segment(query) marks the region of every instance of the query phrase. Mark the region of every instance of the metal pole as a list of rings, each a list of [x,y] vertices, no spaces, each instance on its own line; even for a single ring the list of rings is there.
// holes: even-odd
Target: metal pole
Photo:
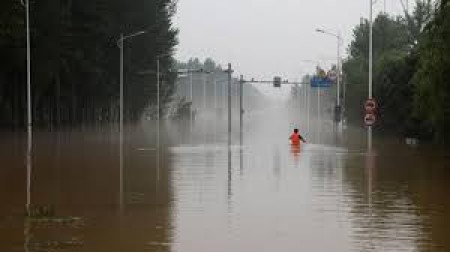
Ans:
[[[373,94],[372,93],[372,81],[373,75],[372,77],[373,61],[373,27],[372,22],[373,16],[372,18],[373,13],[372,12],[373,4],[372,0],[370,0],[370,12],[369,31],[369,99],[372,99]]]
[[[190,115],[190,129],[192,135],[193,119],[193,75],[191,71],[190,73],[190,98],[191,102]]]
[[[372,77],[373,65],[373,23],[372,25],[373,19],[373,0],[369,0],[370,2],[370,7],[369,28],[370,32],[369,37],[369,91],[368,98],[371,99],[373,98],[373,89],[372,85],[373,79],[372,81],[373,75]],[[368,138],[367,142],[369,151],[372,149],[372,128],[370,125],[367,132]]]
[[[306,88],[303,83],[301,87],[301,88],[303,92],[303,96],[302,96],[303,101],[301,102],[303,102],[302,107],[303,105],[303,113],[304,119],[306,119],[307,111],[306,113],[307,105],[307,92]],[[303,124],[305,127],[306,129],[306,122],[307,121],[303,120]]]
[[[124,104],[123,92],[124,92],[123,86],[124,80],[124,58],[123,53],[124,37],[122,32],[119,43],[120,51],[120,102],[119,100],[120,108],[120,113],[119,111],[120,116],[119,137],[120,146],[119,151],[119,157],[120,155],[119,164],[119,173],[120,181],[119,185],[120,191],[119,202],[121,209],[123,205],[123,140],[124,132],[123,134],[124,128],[124,114],[123,110]]]
[[[226,107],[226,100],[225,95],[226,97],[225,93],[226,94],[227,87],[225,83],[223,83],[222,86],[222,102],[221,100],[222,106],[221,104],[223,112]]]
[[[203,109],[205,112],[206,108],[206,73],[203,73]]]
[[[318,109],[318,113],[317,126],[316,126],[318,130],[318,144],[320,144],[321,125],[321,116],[320,109],[321,111],[320,104],[320,88],[317,88],[317,97]]]
[[[159,57],[157,57],[157,126],[158,134],[157,138],[158,142],[158,149],[159,147],[159,132],[160,114],[160,64]]]
[[[309,84],[307,87],[307,131],[309,135],[310,129],[310,89],[311,91],[310,86]]]
[[[217,82],[215,75],[213,76],[214,80],[213,78],[214,86],[214,112],[215,132],[217,129],[217,119],[218,121],[217,112],[218,114],[217,105]]]
[[[339,108],[340,104],[340,75],[341,71],[340,60],[340,46],[341,36],[339,31],[337,39],[338,40],[337,45],[337,99],[337,105]]]
[[[218,112],[217,107],[217,82],[215,74],[214,73],[213,79],[214,77],[214,118],[214,145],[216,145],[217,141],[216,136],[217,138],[217,119],[218,121],[217,112]]]
[[[215,80],[215,75],[214,78],[214,103],[215,115],[217,112],[217,80]]]
[[[160,150],[160,63],[159,56],[157,56],[157,182],[159,182],[160,175],[159,166],[160,160],[159,162]]]
[[[30,15],[29,0],[26,0],[25,6],[26,10],[26,19],[27,41],[27,211],[29,212],[31,201],[31,171],[32,167],[31,165],[32,157],[31,159],[32,145],[32,124],[31,95],[31,64],[30,33]]]
[[[243,107],[243,92],[244,79],[242,74],[240,77],[239,87],[240,88],[239,97],[240,95],[239,105],[239,110],[240,114],[239,114],[240,132],[240,142],[241,148],[242,150],[243,138],[243,112],[244,114]]]
[[[231,65],[229,62],[228,67],[228,144],[230,147],[231,143],[231,126],[232,128],[231,119],[231,102],[232,104],[231,97],[232,74],[231,71]]]

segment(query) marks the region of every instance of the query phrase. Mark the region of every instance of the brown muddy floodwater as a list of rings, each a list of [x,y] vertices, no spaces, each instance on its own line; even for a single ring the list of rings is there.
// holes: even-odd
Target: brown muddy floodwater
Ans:
[[[236,142],[229,148],[221,130],[200,138],[204,132],[199,130],[191,143],[184,134],[175,137],[182,141],[165,142],[158,155],[155,145],[155,133],[148,130],[149,126],[142,124],[125,133],[121,169],[118,133],[109,129],[34,133],[31,172],[27,179],[26,136],[22,133],[2,133],[0,147],[0,250],[5,251],[202,251],[450,251],[450,158],[444,152],[426,146],[410,147],[397,140],[376,137],[372,153],[366,153],[364,131],[347,130],[339,134],[323,133],[320,142],[312,139],[300,148],[292,148],[288,143],[289,125],[281,126],[262,124],[245,133],[242,149]],[[31,217],[25,217],[26,201],[30,202]]]

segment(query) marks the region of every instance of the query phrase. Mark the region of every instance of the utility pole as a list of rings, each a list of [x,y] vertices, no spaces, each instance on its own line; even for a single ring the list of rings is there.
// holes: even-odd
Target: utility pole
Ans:
[[[373,86],[372,88],[373,82],[373,71],[373,20],[373,0],[369,0],[370,2],[370,7],[369,28],[370,32],[369,37],[369,84],[368,99],[372,99],[373,97]],[[370,151],[372,147],[372,126],[368,126],[368,147]]]
[[[316,125],[318,133],[318,144],[320,144],[321,125],[320,120],[321,120],[321,116],[320,99],[320,95],[321,88],[317,88],[317,109],[318,114],[317,125]]]
[[[207,82],[206,77],[207,73],[205,72],[203,72],[203,111],[205,112],[207,107],[206,98],[206,84]]]
[[[193,104],[194,106],[193,99],[193,74],[194,73],[190,72],[190,99],[191,103],[190,110],[190,133],[192,136],[193,120]]]
[[[124,55],[124,51],[123,47],[124,37],[123,33],[121,33],[119,42],[118,42],[120,50],[120,92],[119,105],[120,109],[119,116],[120,120],[119,133],[119,174],[120,178],[119,189],[119,205],[122,212],[124,200],[123,192],[124,188],[123,177],[123,142],[124,132],[123,134],[124,128],[124,119],[123,110],[124,100],[123,96],[124,90],[123,86],[124,80]]]
[[[232,76],[232,72],[231,65],[229,62],[227,71],[228,75],[228,145],[231,146],[231,129],[232,125],[231,120],[232,120],[231,116],[231,102],[232,104],[231,98],[231,94]]]
[[[240,115],[239,113],[240,133],[240,142],[241,148],[242,150],[243,138],[243,112],[244,114],[243,105],[243,93],[244,79],[242,74],[240,77],[239,87],[240,89],[239,96],[240,94],[239,105],[239,109]]]
[[[340,97],[341,77],[341,67],[340,50],[340,46],[342,38],[341,37],[340,30],[338,33],[337,40],[338,38],[337,49],[337,87],[337,106],[340,107],[341,105],[340,101]],[[340,120],[340,116],[339,114],[339,118]],[[339,109],[340,111],[340,108]]]
[[[29,0],[25,0],[25,2],[22,0],[22,5],[25,7],[26,15],[27,51],[27,110],[27,201],[26,208],[29,215],[31,200],[31,176],[32,164],[31,166],[32,158],[32,104],[31,99],[32,101],[31,94],[31,49],[30,26],[30,11]]]

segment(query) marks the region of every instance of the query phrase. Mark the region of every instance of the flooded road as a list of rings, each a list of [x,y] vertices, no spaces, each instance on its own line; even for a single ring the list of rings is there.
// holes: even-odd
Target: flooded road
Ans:
[[[30,197],[32,217],[25,218],[27,195],[26,136],[18,133],[2,133],[0,180],[0,249],[16,251],[30,250],[111,251],[396,251],[450,251],[450,204],[447,196],[450,191],[450,158],[443,152],[427,146],[412,147],[392,138],[375,138],[373,153],[366,153],[364,129],[348,129],[339,134],[323,126],[320,142],[315,140],[312,133],[305,133],[305,125],[299,128],[309,142],[299,148],[291,147],[287,139],[293,125],[281,115],[270,120],[257,119],[247,122],[242,147],[237,140],[228,148],[222,125],[217,123],[214,132],[197,131],[193,138],[180,138],[169,128],[164,138],[179,139],[165,142],[158,155],[155,144],[155,134],[146,123],[129,129],[125,136],[122,171],[120,167],[119,141],[117,131],[104,129],[51,133],[39,132],[34,135]]]

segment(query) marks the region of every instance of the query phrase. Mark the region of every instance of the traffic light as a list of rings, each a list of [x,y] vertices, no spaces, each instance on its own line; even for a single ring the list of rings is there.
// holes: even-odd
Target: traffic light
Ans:
[[[279,88],[281,87],[281,83],[282,81],[281,77],[275,76],[277,77],[274,77],[273,81],[273,85],[275,88]]]

